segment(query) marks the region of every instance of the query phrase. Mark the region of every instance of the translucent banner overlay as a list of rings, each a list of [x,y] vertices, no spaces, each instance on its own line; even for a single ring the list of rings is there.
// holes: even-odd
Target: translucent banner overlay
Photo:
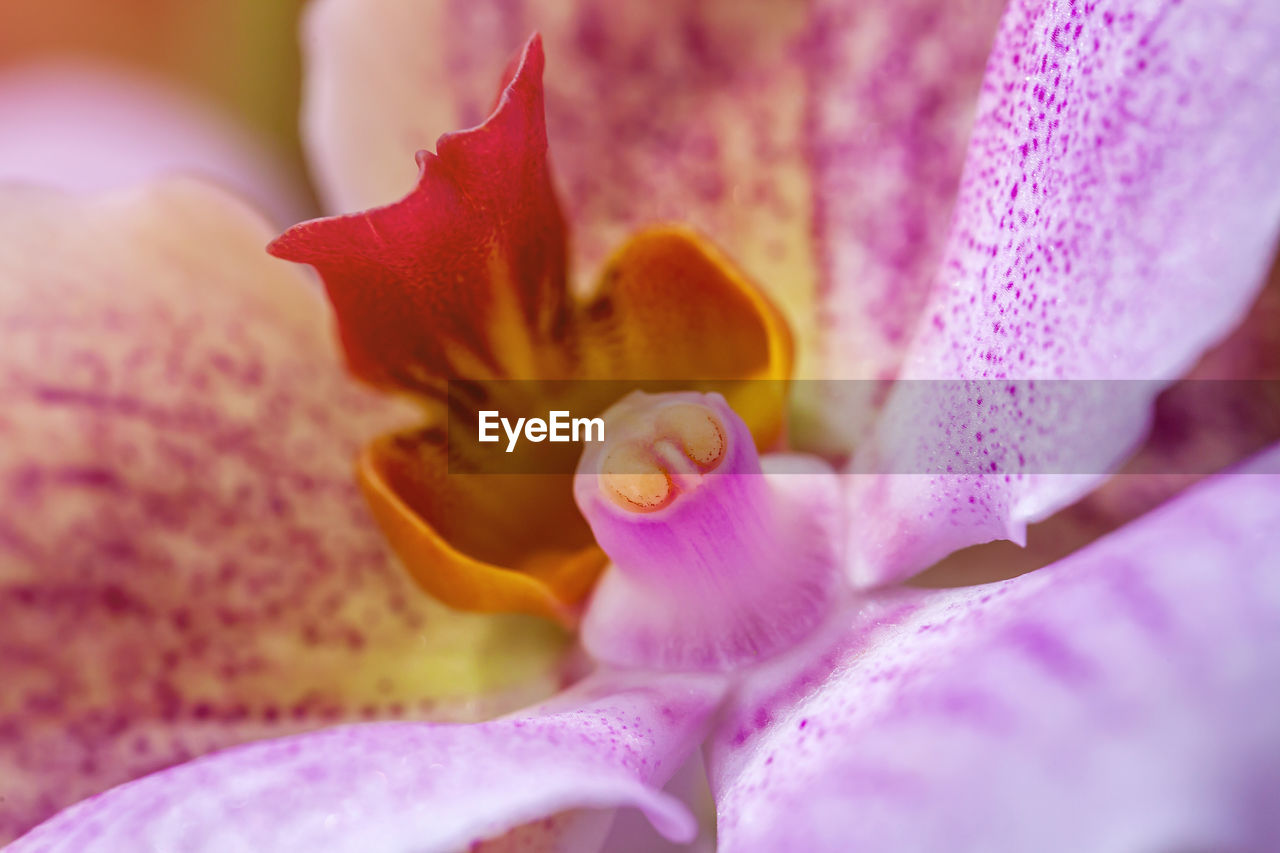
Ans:
[[[1152,380],[1031,380],[777,381],[773,380],[679,381],[451,381],[443,389],[430,424],[418,434],[424,443],[445,445],[451,474],[572,474],[586,441],[609,440],[608,424],[599,420],[610,405],[637,390],[652,394],[693,391],[722,394],[751,423],[753,413],[786,409],[790,426],[785,449],[816,452],[852,473],[939,475],[1096,475],[1114,472],[1135,447],[1119,447],[1114,436],[1129,433],[1134,422],[1153,421],[1156,452],[1144,456],[1142,474],[1206,475],[1280,440],[1280,380],[1187,380],[1174,385]]]

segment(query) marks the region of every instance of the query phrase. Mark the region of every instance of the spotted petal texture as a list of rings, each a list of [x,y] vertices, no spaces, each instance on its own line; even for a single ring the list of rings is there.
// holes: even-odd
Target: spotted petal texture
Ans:
[[[604,675],[584,682],[541,711],[477,725],[365,724],[241,747],[128,784],[64,812],[10,848],[11,853],[113,853],[120,850],[153,849],[216,853],[238,850],[422,853],[465,849],[534,821],[565,824],[557,815],[570,809],[608,809],[623,805],[641,808],[661,834],[673,840],[691,841],[697,828],[683,804],[658,790],[696,746],[721,691],[717,680],[669,677],[659,689],[633,677]],[[601,833],[592,844],[578,834],[574,851],[594,850],[605,837]],[[547,833],[534,826],[527,840],[546,841]]]
[[[882,472],[927,471],[938,476],[860,478],[852,505],[856,547],[852,572],[862,582],[879,583],[904,578],[957,548],[1001,537],[1021,541],[1027,524],[1076,499],[1142,438],[1152,396],[1238,321],[1265,275],[1280,215],[1280,112],[1274,108],[1280,65],[1273,43],[1280,34],[1280,6],[1270,3],[1054,2],[1015,2],[1004,20],[991,58],[948,251],[903,372],[908,379],[1157,379],[1140,395],[1130,386],[1080,381],[1041,387],[1033,398],[991,393],[992,385],[939,384],[921,416],[919,387],[891,399],[876,443],[863,451],[862,465]],[[990,466],[990,476],[944,474],[955,461],[978,459]],[[1053,470],[1074,470],[1091,476],[1049,476]]]
[[[1275,555],[1280,547],[1280,446],[1251,462],[1251,473],[1219,475],[1157,511],[1053,566],[999,584],[958,590],[886,593],[864,605],[842,647],[816,655],[809,681],[795,660],[762,677],[729,713],[711,748],[710,766],[720,811],[720,850],[1004,851],[1271,850],[1280,842],[1280,721],[1273,712],[1280,697],[1280,579]]]
[[[0,715],[0,837],[9,838],[64,805],[143,773],[243,740],[351,720],[430,715],[467,716],[486,710],[462,698],[488,688],[546,689],[556,637],[523,622],[457,616],[427,602],[393,561],[354,484],[351,461],[362,440],[399,421],[404,412],[359,389],[342,371],[318,285],[261,251],[272,232],[257,216],[218,191],[183,182],[85,201],[33,190],[0,195]],[[505,702],[529,700],[522,689]]]
[[[807,103],[804,136],[812,177],[812,230],[820,277],[817,299],[821,376],[834,379],[882,380],[894,378],[925,303],[944,247],[982,76],[1004,0],[856,2],[817,0],[810,4],[810,32],[795,56],[806,69]],[[799,384],[797,391],[815,396],[798,408],[807,417],[797,424],[797,438],[845,452],[862,438],[879,402],[875,382]]]

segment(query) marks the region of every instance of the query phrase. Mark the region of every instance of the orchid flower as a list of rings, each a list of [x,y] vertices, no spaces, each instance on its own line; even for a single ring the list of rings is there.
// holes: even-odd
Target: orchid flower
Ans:
[[[19,830],[77,797],[187,757],[65,809],[12,844],[10,850],[259,850],[650,849],[641,829],[614,816],[634,806],[667,841],[692,842],[700,827],[671,778],[702,763],[716,806],[716,850],[1272,849],[1279,840],[1280,724],[1271,710],[1280,694],[1280,447],[1273,447],[1050,566],[992,585],[928,590],[899,584],[954,551],[994,539],[1014,539],[1101,481],[1054,467],[1085,452],[1112,469],[1141,441],[1155,395],[1241,320],[1266,273],[1279,221],[1277,10],[1270,3],[1014,2],[1001,19],[975,107],[964,94],[983,57],[985,7],[917,2],[908,10],[772,4],[748,24],[731,5],[687,13],[677,41],[654,38],[661,11],[575,3],[569,24],[544,10],[548,43],[617,73],[574,81],[544,106],[542,41],[528,41],[487,120],[420,155],[416,187],[398,164],[434,108],[467,111],[470,49],[528,21],[488,6],[325,0],[310,17],[315,69],[308,128],[335,208],[400,202],[295,226],[270,244],[272,254],[316,268],[334,311],[351,383],[331,351],[324,309],[299,268],[262,255],[269,229],[227,193],[188,181],[84,200],[30,189],[0,197],[5,386],[0,463],[11,512],[0,522],[3,706],[6,829]],[[601,407],[608,435],[561,476],[455,474],[444,441],[462,400],[538,408],[515,380],[571,380],[575,406]],[[846,462],[787,452],[781,382],[789,376],[897,378]],[[585,675],[532,707],[476,724],[405,720],[480,671],[505,702],[556,674],[557,643],[494,643],[497,670],[472,666],[475,632],[549,636],[543,618],[579,633]],[[711,115],[724,136],[635,132],[640,117],[667,108]],[[728,379],[725,396],[693,389],[596,400],[590,388]],[[592,289],[571,287],[564,209],[601,277]],[[843,411],[823,397],[797,404],[816,445]],[[665,203],[727,247],[680,226],[619,230],[652,216]],[[358,447],[358,477],[374,519],[407,572],[391,564],[348,479]],[[567,139],[568,207],[560,207],[547,157]],[[1128,378],[1150,380],[1140,396],[1084,381]],[[496,618],[445,613],[421,589],[459,609],[534,614]],[[646,101],[631,75],[674,81]],[[566,112],[594,87],[602,115]],[[975,112],[966,154],[953,111]],[[456,93],[422,92],[423,79],[459,81]],[[903,430],[922,411],[941,428]],[[946,176],[965,153],[954,199]],[[780,93],[805,84],[804,109]]]

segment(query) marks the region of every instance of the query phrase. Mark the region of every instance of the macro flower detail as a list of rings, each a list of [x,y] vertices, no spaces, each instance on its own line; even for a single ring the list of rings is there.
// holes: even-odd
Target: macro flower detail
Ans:
[[[421,176],[415,192],[397,204],[360,214],[304,223],[283,234],[270,248],[279,257],[313,264],[321,274],[336,312],[346,357],[355,375],[376,386],[411,395],[429,407],[427,425],[376,441],[361,458],[360,477],[381,525],[416,580],[446,603],[463,608],[528,611],[570,622],[604,562],[571,501],[567,463],[562,476],[471,479],[451,471],[447,435],[467,422],[457,415],[478,405],[520,415],[560,407],[583,415],[596,413],[613,400],[592,399],[592,380],[780,380],[741,384],[739,407],[750,412],[758,441],[770,445],[781,432],[782,383],[791,373],[791,341],[785,322],[768,300],[691,231],[672,227],[644,230],[621,247],[605,265],[600,287],[583,300],[568,290],[565,226],[548,175],[541,83],[544,55],[536,36],[528,45],[491,118],[475,129],[442,137],[436,154],[420,153]],[[528,400],[530,386],[502,380],[571,380],[566,400]]]
[[[1280,5],[1246,0],[1013,0],[1000,21],[976,103],[960,93],[986,53],[995,4],[675,3],[318,0],[304,32],[315,73],[306,118],[323,193],[353,209],[381,202],[410,159],[362,154],[421,147],[429,110],[475,113],[418,160],[418,184],[399,203],[303,223],[279,233],[231,194],[188,178],[90,198],[29,188],[0,190],[0,484],[8,512],[0,521],[0,828],[14,853],[186,850],[705,850],[1269,850],[1279,847],[1280,445],[1272,445],[1103,537],[1080,536],[1065,557],[1014,577],[980,549],[991,584],[929,589],[901,583],[960,549],[1012,539],[1094,488],[1143,440],[1157,396],[1242,318],[1264,279],[1280,227],[1280,114],[1269,107],[1280,87]],[[599,413],[604,437],[578,449],[538,445],[561,473],[487,473],[456,434],[489,406],[506,414]],[[849,412],[823,393],[796,400],[794,378],[872,377],[888,392]],[[573,280],[569,234],[602,262],[593,288]],[[537,28],[547,39],[529,39],[487,114],[499,59]],[[636,211],[685,208],[696,228],[650,223]],[[624,200],[639,187],[675,201]]]

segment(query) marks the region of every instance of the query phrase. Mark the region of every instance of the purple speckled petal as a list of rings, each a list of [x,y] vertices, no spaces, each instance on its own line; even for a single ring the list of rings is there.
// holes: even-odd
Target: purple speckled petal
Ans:
[[[114,853],[121,850],[244,851],[418,852],[459,850],[495,838],[495,849],[519,849],[529,842],[561,844],[553,849],[592,850],[604,839],[609,823],[588,810],[639,807],[663,836],[682,842],[694,837],[697,823],[682,803],[658,790],[697,746],[724,686],[719,679],[683,676],[648,677],[605,673],[588,679],[541,709],[474,726],[388,723],[351,726],[235,748],[122,786],[67,810],[8,848],[11,853]]]
[[[933,566],[912,583],[932,587],[960,586],[1006,579],[1052,563],[1152,509],[1208,475],[1238,463],[1280,439],[1280,371],[1280,263],[1274,263],[1266,284],[1243,322],[1228,337],[1205,354],[1185,376],[1162,393],[1155,404],[1151,429],[1142,447],[1128,459],[1119,472],[1074,504],[1029,527],[1025,547],[1003,539],[956,552]]]
[[[363,440],[413,415],[360,389],[342,372],[319,289],[297,270],[264,254],[271,227],[224,193],[186,181],[80,201],[49,192],[7,191],[0,195],[0,678],[0,838],[9,839],[65,805],[112,785],[216,748],[347,720],[475,714],[507,710],[546,694],[554,682],[556,633],[520,620],[457,616],[425,600],[391,558],[354,484],[351,461]],[[525,685],[496,709],[460,697]]]
[[[1004,20],[992,55],[948,249],[903,375],[919,379],[1155,379],[1141,395],[1131,386],[1076,381],[1038,388],[1035,400],[990,393],[991,386],[938,385],[920,441],[902,441],[902,424],[917,422],[910,409],[920,402],[919,386],[890,400],[877,442],[862,452],[884,471],[924,470],[940,476],[857,478],[852,506],[856,533],[852,572],[863,583],[881,583],[903,578],[958,548],[996,538],[1023,539],[1026,522],[1041,519],[1084,493],[1142,437],[1152,396],[1238,321],[1266,272],[1280,214],[1280,115],[1273,102],[1280,85],[1280,6],[1273,3],[1072,2],[1015,2]],[[941,475],[955,459],[989,459],[992,475]],[[1058,470],[1081,471],[1075,478],[1045,473]]]
[[[1141,520],[1052,566],[997,585],[942,591],[886,590],[846,615],[855,629],[801,661],[785,660],[760,673],[713,736],[709,764],[719,806],[721,850],[911,851],[1272,850],[1280,840],[1280,640],[1280,451],[1280,445],[1251,461],[1248,473],[1219,474]]]
[[[813,172],[813,226],[821,278],[819,301],[823,376],[842,379],[889,379],[895,375],[928,294],[944,247],[983,71],[1005,0],[949,2],[935,0],[853,3],[843,0],[816,0],[812,5],[812,31],[801,57],[808,74],[809,102],[805,135]],[[876,405],[872,383],[800,385],[824,395],[821,412],[811,412],[826,422],[816,438],[840,436],[842,445],[856,440]]]

